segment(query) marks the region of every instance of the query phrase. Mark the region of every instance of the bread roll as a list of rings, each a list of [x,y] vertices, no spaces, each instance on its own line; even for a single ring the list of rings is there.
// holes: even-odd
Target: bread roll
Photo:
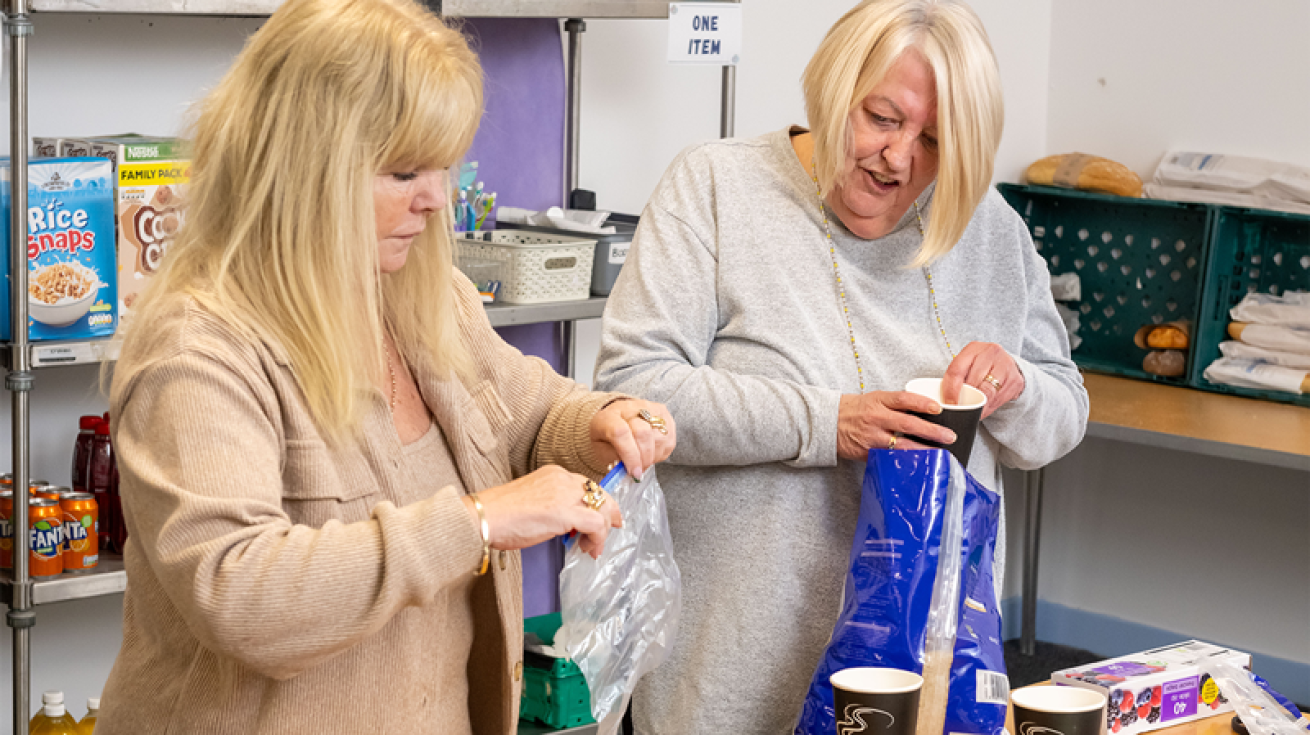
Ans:
[[[1147,343],[1150,348],[1164,350],[1187,350],[1190,340],[1190,322],[1172,322],[1158,326],[1147,335]]]
[[[1039,160],[1029,166],[1025,175],[1027,183],[1068,188],[1132,197],[1140,197],[1142,192],[1142,180],[1127,167],[1111,160],[1082,153],[1053,155]]]
[[[1184,353],[1172,350],[1163,351],[1153,351],[1146,356],[1143,363],[1143,369],[1148,373],[1165,377],[1181,377],[1185,370],[1186,359]]]

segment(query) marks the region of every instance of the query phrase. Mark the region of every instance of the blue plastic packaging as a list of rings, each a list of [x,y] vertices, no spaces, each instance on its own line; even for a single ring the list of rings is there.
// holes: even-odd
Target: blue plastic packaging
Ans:
[[[815,672],[795,733],[799,735],[829,735],[837,731],[830,676],[841,669],[864,666],[891,667],[923,673],[925,646],[933,604],[934,587],[943,549],[948,507],[960,513],[959,563],[940,566],[959,569],[958,579],[945,581],[957,594],[940,597],[957,608],[949,687],[943,732],[999,735],[1003,731],[1009,692],[1004,664],[999,608],[997,604],[992,565],[1000,514],[999,497],[976,482],[945,450],[907,451],[873,450],[867,463],[859,522],[851,551],[842,611],[827,648]],[[963,502],[950,503],[953,475]]]

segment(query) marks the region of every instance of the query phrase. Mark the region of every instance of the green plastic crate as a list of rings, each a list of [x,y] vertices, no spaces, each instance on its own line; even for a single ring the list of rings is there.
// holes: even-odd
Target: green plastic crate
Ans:
[[[1060,188],[1001,184],[998,190],[1026,221],[1035,244],[1052,274],[1078,273],[1081,281],[1080,326],[1078,334],[1083,341],[1071,356],[1085,369],[1176,385],[1187,385],[1196,350],[1189,350],[1187,368],[1178,378],[1165,378],[1144,372],[1141,365],[1148,351],[1138,348],[1132,339],[1141,326],[1180,320],[1197,322],[1215,208],[1210,206],[1087,193]]]
[[[1310,216],[1251,209],[1220,207],[1218,211],[1214,237],[1211,246],[1211,263],[1204,291],[1204,307],[1195,331],[1194,346],[1195,360],[1190,373],[1190,385],[1203,390],[1267,399],[1310,406],[1310,396],[1274,391],[1265,391],[1212,384],[1203,377],[1204,369],[1221,356],[1218,344],[1227,338],[1227,327],[1231,320],[1229,310],[1251,292],[1278,294],[1288,291],[1310,291]]]
[[[524,674],[520,714],[520,718],[537,721],[558,729],[570,728],[595,722],[591,712],[590,692],[584,676],[575,663],[570,660],[553,658],[526,650],[524,661]],[[524,619],[525,633],[535,634],[544,644],[551,645],[562,621],[560,612]]]

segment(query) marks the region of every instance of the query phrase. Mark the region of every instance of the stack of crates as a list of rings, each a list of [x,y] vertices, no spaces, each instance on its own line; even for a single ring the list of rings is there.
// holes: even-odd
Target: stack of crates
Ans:
[[[1220,356],[1219,343],[1225,339],[1230,311],[1247,293],[1280,294],[1289,291],[1310,291],[1310,216],[1241,208],[1102,195],[1051,187],[1000,184],[1000,193],[1022,216],[1052,275],[1074,272],[1080,276],[1082,301],[1071,306],[1079,311],[1081,344],[1072,355],[1084,369],[1158,382],[1310,406],[1310,396],[1216,385],[1204,379],[1204,370]],[[1137,347],[1133,338],[1140,327],[1180,320],[1192,321],[1192,336],[1184,375],[1172,379],[1153,375],[1141,368],[1148,351]]]

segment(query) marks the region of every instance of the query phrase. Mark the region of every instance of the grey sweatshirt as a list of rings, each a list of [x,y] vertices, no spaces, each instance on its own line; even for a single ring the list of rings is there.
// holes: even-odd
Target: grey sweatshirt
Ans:
[[[634,699],[634,721],[640,734],[789,733],[836,619],[860,500],[864,462],[838,460],[836,434],[840,395],[859,393],[856,367],[840,306],[814,183],[793,153],[787,129],[757,138],[718,141],[689,148],[671,165],[645,210],[631,250],[605,310],[596,386],[666,403],[678,425],[679,446],[660,472],[685,593],[680,637],[669,660],[643,682]],[[1000,463],[1022,469],[1042,467],[1067,453],[1082,439],[1088,400],[1049,291],[1048,273],[1019,216],[992,190],[980,204],[961,242],[931,268],[942,321],[955,351],[974,341],[998,343],[1014,357],[1025,377],[1025,392],[989,417],[980,428],[968,469],[981,483],[1001,493]],[[922,242],[912,208],[891,233],[874,241],[861,240],[829,216],[867,390],[900,390],[910,378],[943,376],[951,358],[933,315],[925,272],[907,267]],[[927,222],[931,217],[932,185],[919,198]]]

